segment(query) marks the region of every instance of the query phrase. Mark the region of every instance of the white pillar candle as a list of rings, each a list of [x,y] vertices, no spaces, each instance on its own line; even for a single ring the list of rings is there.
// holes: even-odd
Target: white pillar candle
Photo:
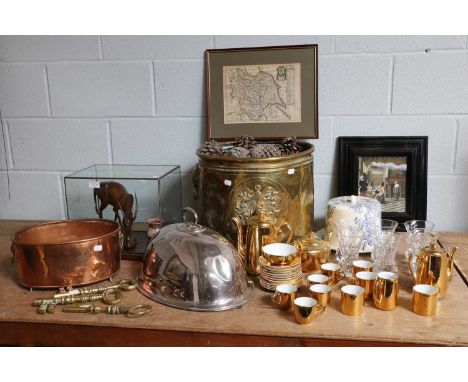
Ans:
[[[334,230],[335,224],[342,222],[347,225],[361,227],[364,234],[363,242],[361,248],[361,252],[370,252],[372,249],[372,230],[380,228],[381,222],[381,205],[378,201],[368,197],[352,196],[344,196],[331,199],[328,203],[327,212],[327,224],[326,229],[328,237]],[[331,248],[336,250],[338,243],[336,235],[332,235],[330,244]]]

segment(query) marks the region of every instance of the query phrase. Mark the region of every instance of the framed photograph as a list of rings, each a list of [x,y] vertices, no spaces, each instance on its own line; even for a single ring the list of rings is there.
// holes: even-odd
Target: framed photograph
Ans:
[[[382,218],[396,220],[399,224],[399,230],[404,230],[403,223],[408,220],[417,219],[425,220],[427,205],[427,173],[428,137],[424,136],[416,137],[338,137],[339,155],[339,195],[357,195],[370,197],[379,201],[382,206]]]
[[[318,45],[300,45],[298,46],[286,46],[255,48],[217,49],[206,51],[207,85],[208,133],[209,139],[227,140],[244,135],[250,135],[259,140],[263,140],[295,136],[299,138],[318,138],[318,88],[317,79]]]

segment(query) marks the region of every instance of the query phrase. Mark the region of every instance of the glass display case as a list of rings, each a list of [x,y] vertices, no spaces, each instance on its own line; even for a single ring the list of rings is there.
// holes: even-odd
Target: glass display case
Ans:
[[[149,240],[147,236],[148,220],[156,218],[161,220],[162,226],[181,221],[182,202],[181,197],[181,178],[180,165],[113,165],[97,164],[65,176],[64,181],[68,219],[80,219],[101,217],[105,219],[117,220],[121,225],[124,236],[124,245],[123,258],[140,258],[145,251]]]

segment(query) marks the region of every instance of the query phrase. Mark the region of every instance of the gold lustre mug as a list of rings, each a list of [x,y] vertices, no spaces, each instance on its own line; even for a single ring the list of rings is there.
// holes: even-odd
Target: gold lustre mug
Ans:
[[[367,299],[372,296],[374,284],[377,277],[377,273],[373,272],[363,271],[356,273],[355,277],[348,280],[349,284],[361,286],[365,290],[364,294],[364,298]]]
[[[329,285],[334,285],[344,277],[344,274],[339,264],[333,263],[326,263],[321,265],[321,273],[329,277]]]
[[[278,306],[283,309],[292,309],[294,299],[296,298],[297,288],[295,285],[289,284],[281,284],[275,287],[275,293],[271,297],[272,301]]]
[[[355,276],[357,272],[365,271],[372,272],[373,270],[373,266],[374,266],[373,262],[365,260],[356,260],[352,262],[352,275]]]
[[[309,297],[299,297],[294,300],[293,308],[295,317],[297,322],[302,325],[306,325],[311,323],[317,317],[324,312],[325,306],[317,303],[317,300]]]
[[[343,314],[351,316],[358,316],[362,314],[364,306],[364,288],[356,285],[346,285],[341,288],[341,310]]]
[[[307,282],[308,286],[314,285],[317,284],[328,284],[329,282],[329,277],[325,275],[321,274],[312,274],[307,277]]]
[[[317,300],[318,304],[326,306],[329,302],[331,297],[331,292],[332,288],[328,285],[320,284],[314,284],[309,287],[309,294],[313,299]]]
[[[379,309],[389,311],[387,310],[392,310],[397,306],[398,300],[399,289],[398,280],[398,274],[391,272],[379,272],[376,279],[374,283],[373,294],[374,305]]]
[[[437,307],[437,298],[439,293],[439,289],[437,287],[425,284],[418,284],[413,286],[412,299],[412,304],[413,312],[419,315],[426,316],[431,316],[435,315]]]

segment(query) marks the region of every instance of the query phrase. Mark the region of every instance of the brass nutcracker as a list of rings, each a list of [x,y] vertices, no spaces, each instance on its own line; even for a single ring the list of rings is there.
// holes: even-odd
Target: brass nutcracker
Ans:
[[[77,305],[65,307],[61,310],[64,312],[71,313],[95,313],[93,314],[104,313],[114,315],[120,314],[124,314],[128,317],[139,317],[144,315],[148,313],[152,308],[151,306],[147,305],[140,304],[129,307],[115,305],[104,307],[93,305]]]
[[[121,291],[118,289],[108,289],[102,293],[98,293],[68,296],[56,298],[39,299],[35,299],[33,305],[38,307],[38,313],[42,314],[46,313],[53,313],[54,311],[55,305],[65,305],[90,302],[101,301],[109,305],[115,305],[121,302]]]

